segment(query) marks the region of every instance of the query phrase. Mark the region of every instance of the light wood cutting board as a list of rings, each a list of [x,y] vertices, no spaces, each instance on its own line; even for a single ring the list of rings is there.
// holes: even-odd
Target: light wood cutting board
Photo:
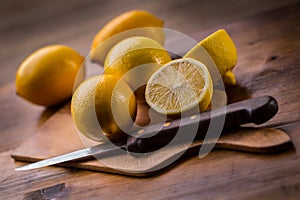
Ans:
[[[14,151],[12,156],[15,160],[20,161],[33,162],[64,154],[73,151],[80,149],[85,148],[77,132],[70,113],[70,104],[66,104],[46,122],[41,127],[37,132]],[[191,155],[197,155],[202,141],[199,141],[192,144],[184,154],[181,152],[187,148],[180,145],[176,146],[156,152],[150,155],[136,158],[128,155],[122,155],[101,159],[101,161],[94,159],[62,163],[61,166],[72,167],[97,171],[114,173],[135,176],[148,176],[159,172],[166,168],[180,157]],[[215,146],[215,148],[219,148],[258,153],[274,153],[285,149],[291,146],[291,142],[289,136],[280,130],[267,128],[239,128],[222,135]],[[143,101],[138,103],[138,111],[137,124],[147,124],[149,121],[147,105]]]

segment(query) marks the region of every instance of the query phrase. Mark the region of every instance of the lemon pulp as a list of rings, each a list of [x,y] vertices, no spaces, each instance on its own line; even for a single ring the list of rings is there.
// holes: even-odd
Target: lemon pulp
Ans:
[[[210,74],[208,70],[204,64],[192,58],[186,58],[184,59],[178,59],[166,64],[151,76],[146,87],[145,96],[146,101],[149,105],[152,108],[159,113],[169,115],[182,113],[194,107],[199,106],[200,111],[206,110],[210,103],[213,91],[213,86]]]

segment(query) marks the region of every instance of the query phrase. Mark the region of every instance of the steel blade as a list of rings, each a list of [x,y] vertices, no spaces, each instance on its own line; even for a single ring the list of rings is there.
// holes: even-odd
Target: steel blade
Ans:
[[[15,171],[21,171],[35,169],[48,166],[57,164],[78,159],[80,159],[95,155],[99,156],[98,155],[115,151],[126,147],[124,146],[114,146],[111,144],[101,144],[79,150],[75,151],[65,154],[51,158],[43,160],[30,164],[16,168],[15,167]]]

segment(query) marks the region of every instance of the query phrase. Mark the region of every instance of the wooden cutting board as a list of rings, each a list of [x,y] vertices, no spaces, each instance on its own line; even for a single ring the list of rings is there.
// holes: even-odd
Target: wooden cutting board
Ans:
[[[14,151],[12,156],[15,160],[20,161],[33,162],[63,154],[80,149],[85,148],[77,132],[70,113],[70,104],[66,104],[46,122],[41,127],[37,132]],[[199,141],[192,144],[192,146],[181,156],[182,152],[187,148],[181,145],[174,146],[154,153],[148,156],[143,156],[138,158],[127,155],[120,155],[109,158],[105,158],[100,161],[95,159],[68,162],[60,164],[62,166],[78,168],[104,172],[135,176],[148,176],[159,172],[166,168],[180,157],[191,155],[197,155],[202,141]],[[215,146],[215,148],[219,148],[258,153],[274,153],[285,149],[291,146],[291,142],[289,136],[281,130],[266,128],[239,128],[222,135]],[[142,100],[138,105],[138,111],[137,124],[146,124],[149,122],[148,107]]]

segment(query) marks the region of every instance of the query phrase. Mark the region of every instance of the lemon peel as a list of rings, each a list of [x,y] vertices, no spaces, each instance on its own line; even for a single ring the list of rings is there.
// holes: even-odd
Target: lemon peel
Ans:
[[[125,132],[129,130],[133,124],[136,116],[137,106],[135,96],[133,92],[125,82],[111,75],[99,75],[86,80],[81,84],[79,86],[74,93],[71,103],[71,113],[76,126],[81,133],[87,137],[95,141],[106,141],[104,139],[117,140],[126,136]]]
[[[198,51],[202,51],[203,47],[211,57],[215,63],[222,77],[225,84],[230,85],[235,85],[236,81],[235,76],[232,71],[235,66],[237,62],[238,57],[236,47],[234,43],[228,33],[224,29],[220,29],[215,32],[211,34],[201,41],[186,54],[183,58],[193,58],[197,60],[205,62],[200,52]]]
[[[34,104],[45,106],[54,106],[63,102],[71,97],[75,84],[81,82],[84,78],[85,72],[85,68],[82,64],[84,58],[77,52],[71,48],[63,45],[51,45],[39,49],[31,54],[20,66],[16,74],[16,93],[23,98]]]
[[[163,44],[164,42],[164,35],[163,31],[158,28],[163,28],[164,21],[161,19],[146,11],[142,10],[132,10],[115,17],[110,21],[102,28],[98,32],[94,37],[91,47],[91,52],[90,57],[93,62],[97,62],[103,64],[106,56],[111,47],[121,40],[131,36],[144,36],[149,37]],[[136,29],[136,31],[131,31],[124,34],[120,34],[118,37],[112,37],[118,34],[129,30],[133,30]],[[107,42],[108,38],[114,38]],[[158,27],[157,29],[153,27]]]

